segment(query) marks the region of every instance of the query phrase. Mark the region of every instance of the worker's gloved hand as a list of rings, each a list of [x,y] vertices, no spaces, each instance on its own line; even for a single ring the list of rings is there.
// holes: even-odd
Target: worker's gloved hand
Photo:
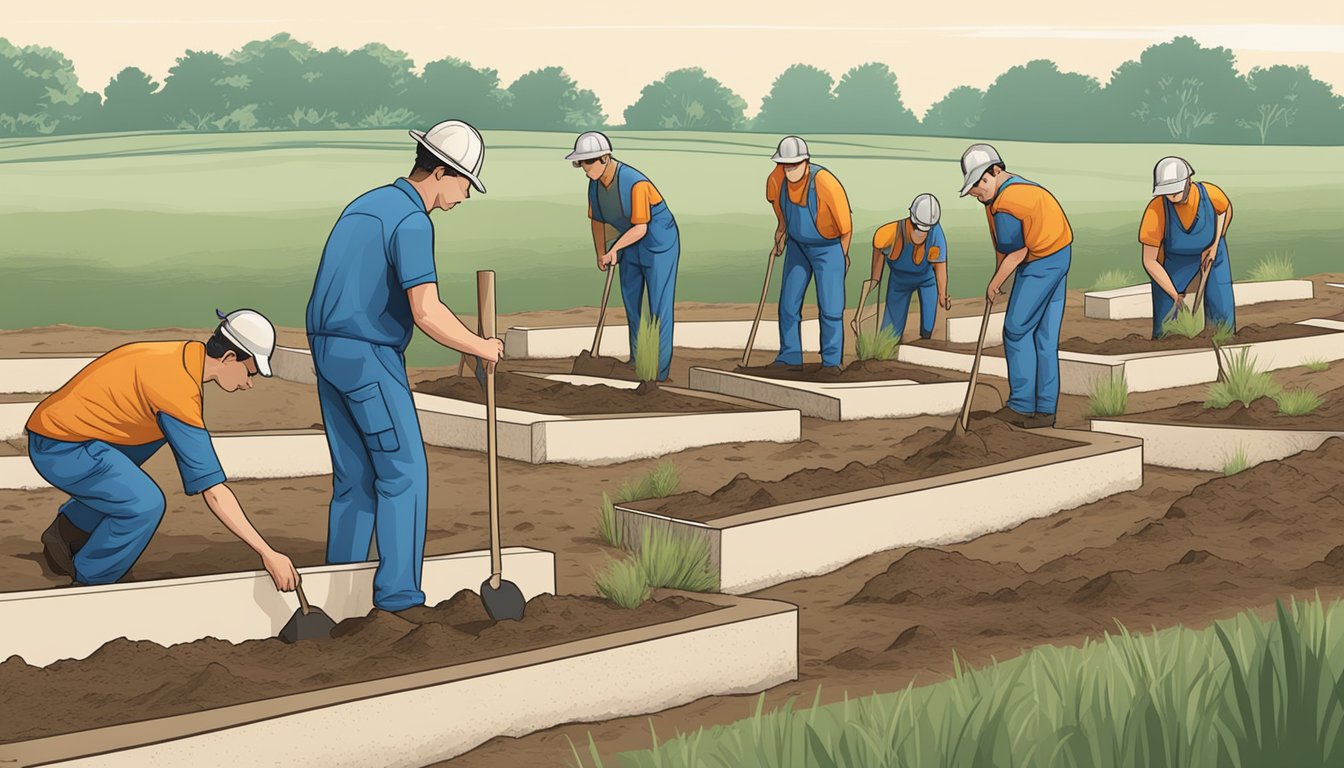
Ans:
[[[265,569],[272,579],[277,590],[283,592],[290,592],[295,590],[299,577],[296,570],[289,557],[274,550],[270,550],[262,555],[263,564]]]
[[[1211,246],[1201,253],[1201,269],[1207,272],[1210,268],[1216,258],[1216,247]]]

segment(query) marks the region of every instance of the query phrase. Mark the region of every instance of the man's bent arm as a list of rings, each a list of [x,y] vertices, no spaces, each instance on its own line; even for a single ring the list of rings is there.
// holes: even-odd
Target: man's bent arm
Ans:
[[[408,289],[407,293],[416,326],[437,343],[465,354],[470,354],[492,363],[498,362],[498,348],[469,330],[441,300],[438,294],[437,283],[424,283]]]

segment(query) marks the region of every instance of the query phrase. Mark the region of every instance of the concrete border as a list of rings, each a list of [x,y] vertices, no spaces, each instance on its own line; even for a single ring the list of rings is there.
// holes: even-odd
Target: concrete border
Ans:
[[[982,318],[982,314],[972,316],[948,317],[945,321],[945,336],[947,341],[953,343],[978,343]],[[1007,312],[991,312],[989,320],[989,324],[986,331],[986,346],[996,346],[1002,344],[1004,320]]]
[[[754,510],[711,521],[692,521],[639,510],[637,504],[616,506],[626,544],[637,548],[644,526],[658,526],[709,539],[712,562],[719,570],[721,591],[732,594],[748,593],[788,581],[831,572],[867,555],[899,547],[940,545],[964,541],[1142,486],[1143,450],[1140,440],[1092,432],[1049,429],[1040,433],[1077,442],[1083,445],[972,470]]]
[[[610,464],[663,455],[695,447],[740,442],[795,442],[801,438],[801,416],[798,410],[763,407],[760,403],[685,389],[667,387],[669,392],[739,405],[753,409],[735,412],[606,414],[563,416],[503,408],[497,408],[498,451],[501,457],[532,463]],[[425,444],[485,452],[485,405],[415,392],[414,397]],[[627,381],[589,377],[532,374],[540,378],[582,384],[604,383],[623,389],[638,385]]]
[[[701,367],[692,367],[689,372],[689,384],[692,389],[736,397],[786,408],[798,409],[803,416],[839,421],[949,414],[957,412],[963,403],[968,382],[920,383],[908,380],[832,383],[781,380]]]
[[[1089,291],[1084,294],[1084,317],[1111,320],[1134,319],[1149,319],[1152,315],[1151,290],[1149,282],[1105,291]],[[1274,281],[1249,281],[1233,283],[1234,302],[1237,307],[1277,301],[1306,300],[1314,298],[1314,283],[1310,280],[1278,280]]]
[[[98,356],[85,354],[68,356],[36,356],[16,358],[0,358],[0,394],[50,393],[58,390]]]
[[[517,326],[508,328],[505,340],[507,357],[512,360],[565,358],[591,348],[594,332],[593,325],[578,326],[537,327]],[[723,321],[679,321],[674,324],[673,348],[690,349],[745,349],[752,325],[752,320],[727,320]],[[623,325],[607,325],[603,333],[599,356],[625,359],[630,356],[628,333]],[[759,351],[779,351],[778,321],[762,319],[752,349]],[[814,318],[802,320],[801,341],[804,352],[819,352],[819,321]]]
[[[166,646],[213,636],[234,643],[276,636],[299,606],[294,594],[278,593],[264,570],[84,587],[62,587],[0,594],[0,624],[7,628],[0,636],[0,659],[19,654],[29,665],[44,666],[60,659],[83,659],[112,639],[149,640]],[[306,596],[335,620],[366,615],[372,608],[372,580],[377,561],[363,563],[300,568]],[[489,550],[425,557],[422,584],[429,606],[445,600],[464,589],[476,591],[491,572]],[[522,547],[504,549],[504,572],[528,597],[555,592],[555,566],[553,553]],[[184,606],[196,606],[198,610],[183,610]]]
[[[1089,395],[1098,380],[1123,372],[1130,392],[1150,391],[1213,382],[1217,376],[1217,361],[1213,348],[1203,348],[1114,355],[1098,355],[1060,351],[1060,389],[1063,394]],[[1344,322],[1311,318],[1296,324],[1330,329],[1341,332],[1291,339],[1227,345],[1223,350],[1235,354],[1238,349],[1248,348],[1262,369],[1275,370],[1297,366],[1314,359],[1332,361],[1344,359]],[[907,363],[969,373],[975,354],[902,344],[898,352],[898,359]],[[1001,351],[996,355],[984,354],[981,363],[981,373],[1007,378],[1007,365]]]
[[[278,378],[304,384],[316,385],[317,381],[311,351],[307,349],[281,346],[277,346],[271,358],[272,374]]]
[[[348,766],[356,756],[371,756],[379,765],[411,768],[455,757],[497,736],[521,736],[568,722],[602,720],[659,711],[708,696],[752,694],[798,678],[798,607],[780,602],[711,595],[690,596],[724,607],[690,618],[498,658],[212,710],[0,746],[0,764],[7,759],[22,765],[135,766],[158,765],[235,766],[244,748],[249,766]]]
[[[1221,425],[1214,426],[1185,423],[1155,423],[1115,419],[1094,419],[1089,423],[1093,431],[1139,438],[1144,442],[1144,460],[1146,464],[1183,469],[1222,472],[1226,461],[1239,450],[1244,453],[1248,467],[1264,462],[1283,459],[1303,451],[1316,450],[1331,437],[1344,437],[1344,430],[1287,430]]]

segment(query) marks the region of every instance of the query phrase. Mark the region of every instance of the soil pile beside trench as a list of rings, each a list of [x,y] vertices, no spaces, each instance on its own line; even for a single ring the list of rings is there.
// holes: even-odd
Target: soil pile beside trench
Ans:
[[[637,381],[638,377],[633,365],[612,357],[592,356],[589,351],[583,350],[575,357],[571,374],[611,378],[633,381]]]
[[[842,610],[866,621],[890,622],[883,646],[851,648],[831,657],[827,663],[842,669],[879,669],[945,662],[954,650],[962,654],[986,647],[1001,658],[1004,646],[1015,641],[1027,646],[1116,632],[1117,620],[1135,632],[1181,624],[1193,627],[1280,599],[1338,595],[1344,591],[1344,462],[1344,439],[1328,440],[1321,449],[1206,482],[1172,504],[1165,515],[1102,547],[1086,549],[1051,561],[1029,573],[1014,563],[992,563],[944,550],[918,549],[908,552],[857,591]]]
[[[1206,408],[1199,402],[1184,403],[1173,407],[1121,416],[1119,420],[1149,423],[1185,423],[1214,426],[1260,427],[1270,429],[1299,430],[1344,430],[1344,388],[1337,388],[1322,395],[1324,403],[1312,413],[1299,416],[1289,416],[1280,412],[1277,403],[1270,397],[1261,397],[1245,407],[1240,401],[1222,409]]]
[[[746,367],[738,366],[734,372],[771,379],[823,383],[866,382],[897,380],[910,380],[920,383],[937,383],[961,381],[930,370],[894,361],[860,360],[851,363],[838,373],[827,373],[822,371],[822,365],[818,363],[804,365],[801,371],[765,366]]]
[[[312,640],[290,645],[274,638],[234,644],[212,638],[166,647],[151,642],[120,639],[107,643],[87,659],[58,661],[44,668],[29,666],[16,656],[0,663],[0,744],[237,704],[485,659],[667,622],[717,610],[715,605],[677,596],[649,602],[631,611],[594,597],[541,595],[528,602],[523,621],[491,622],[476,593],[465,590],[438,605],[391,613],[375,610],[368,615],[339,622],[330,640]]]
[[[579,385],[496,371],[496,405],[501,407],[553,415],[574,415],[640,413],[678,413],[742,411],[744,407],[705,398],[687,396],[667,391],[650,383],[642,384],[639,390],[620,389],[601,384]],[[413,389],[418,392],[485,405],[485,394],[475,377],[469,374],[460,377],[454,376],[418,382]]]
[[[987,413],[977,412],[972,420],[972,431],[963,438],[952,438],[946,428],[926,427],[900,442],[892,455],[872,464],[852,463],[839,470],[822,468],[801,470],[776,481],[762,481],[741,473],[713,494],[694,492],[670,496],[654,505],[636,504],[637,508],[683,519],[702,521],[716,519],[745,511],[983,467],[1020,458],[1075,447],[1078,443],[1012,427]]]

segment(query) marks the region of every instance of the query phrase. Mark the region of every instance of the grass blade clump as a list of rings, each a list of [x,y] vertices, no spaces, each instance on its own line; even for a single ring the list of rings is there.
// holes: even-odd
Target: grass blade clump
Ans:
[[[614,508],[616,504],[655,498],[663,498],[674,494],[679,486],[679,471],[674,462],[669,460],[661,463],[643,476],[626,479],[611,496],[604,491],[599,514],[598,532],[603,541],[613,547],[624,547],[624,531]]]
[[[1250,272],[1250,280],[1258,282],[1265,281],[1288,280],[1294,277],[1294,266],[1292,258],[1286,254],[1272,254],[1257,263]]]
[[[1138,284],[1140,279],[1135,272],[1119,269],[1111,269],[1101,273],[1093,284],[1091,290],[1096,291],[1110,290]]]
[[[1089,415],[1096,417],[1112,417],[1124,414],[1127,407],[1127,399],[1128,393],[1127,382],[1122,368],[1119,372],[1113,372],[1107,377],[1099,379],[1094,385],[1093,389],[1089,396]]]
[[[708,537],[680,531],[664,526],[649,525],[644,528],[636,561],[643,572],[645,580],[651,587],[677,589],[696,592],[716,592],[719,587],[718,573],[710,566],[710,545]]]
[[[1183,306],[1174,318],[1164,321],[1161,333],[1162,339],[1178,336],[1188,338],[1193,338],[1199,335],[1204,329],[1204,321],[1203,314],[1195,315],[1187,306]]]
[[[622,608],[633,609],[643,604],[649,597],[651,590],[643,570],[637,562],[629,559],[622,560],[609,560],[605,569],[595,574],[595,585],[600,594]]]
[[[660,333],[661,327],[659,319],[646,314],[641,320],[636,339],[635,362],[635,369],[637,377],[642,381],[656,381],[659,375],[660,343]]]
[[[875,333],[871,331],[859,330],[856,340],[856,355],[859,360],[866,360],[889,361],[895,359],[899,348],[900,340],[889,325],[883,325],[880,330]]]
[[[667,461],[661,463],[648,474],[648,488],[651,498],[664,498],[674,493],[679,485],[679,470],[673,462]]]
[[[1223,323],[1219,323],[1215,328],[1212,338],[1212,343],[1216,346],[1221,346],[1225,344],[1234,336],[1235,330],[1231,325]]]
[[[1323,404],[1324,400],[1322,396],[1307,388],[1285,390],[1273,397],[1281,413],[1288,416],[1303,416],[1314,412]]]
[[[1281,389],[1270,373],[1260,370],[1257,366],[1255,358],[1250,357],[1249,348],[1243,347],[1234,356],[1230,356],[1223,380],[1210,384],[1204,407],[1220,409],[1229,407],[1233,402],[1239,402],[1248,407],[1254,401],[1262,397],[1271,397],[1278,394]]]
[[[1317,373],[1328,371],[1330,367],[1329,362],[1322,358],[1315,358],[1304,362],[1304,365],[1309,371]]]
[[[1240,445],[1229,455],[1225,457],[1224,463],[1222,471],[1225,476],[1231,476],[1246,470],[1249,466],[1249,464],[1244,445]]]
[[[623,533],[620,521],[615,511],[613,501],[607,493],[603,491],[599,519],[599,536],[608,546],[621,547]]]

